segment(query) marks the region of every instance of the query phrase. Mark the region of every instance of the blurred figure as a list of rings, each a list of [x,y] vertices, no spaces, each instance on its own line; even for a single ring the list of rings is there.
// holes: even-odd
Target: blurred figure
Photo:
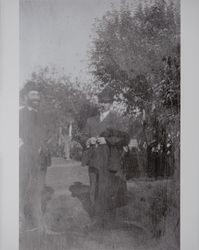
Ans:
[[[141,173],[142,175],[144,171],[140,161],[138,141],[134,138],[131,138],[129,144],[128,143],[128,148],[125,153],[123,159],[124,166],[126,174],[126,179],[128,180],[132,178],[137,178],[141,176]]]
[[[41,100],[40,91],[37,85],[33,82],[28,82],[25,86],[22,93],[25,101],[25,106],[20,109],[19,116],[19,135],[20,139],[19,160],[19,190],[20,200],[19,198],[20,223],[28,230],[36,230],[42,228],[42,214],[41,205],[42,193],[45,183],[45,179],[47,168],[51,163],[50,156],[47,144],[47,139],[48,141],[46,130],[44,123],[43,116],[39,110],[40,102]]]
[[[72,140],[71,143],[71,150],[70,155],[73,160],[81,161],[82,157],[82,153],[83,149],[80,143],[74,140]]]

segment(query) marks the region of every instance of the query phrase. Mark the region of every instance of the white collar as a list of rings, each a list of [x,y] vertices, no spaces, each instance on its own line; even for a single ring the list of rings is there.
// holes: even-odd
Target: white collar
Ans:
[[[109,109],[109,110],[102,113],[100,113],[100,122],[102,122],[108,115],[111,111],[111,109]]]

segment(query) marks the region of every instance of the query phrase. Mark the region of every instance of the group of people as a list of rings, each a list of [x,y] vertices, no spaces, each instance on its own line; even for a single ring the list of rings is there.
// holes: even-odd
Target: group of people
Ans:
[[[99,102],[99,114],[88,119],[82,136],[81,141],[84,150],[82,158],[82,166],[87,166],[90,182],[90,209],[92,216],[92,221],[91,226],[96,225],[103,226],[111,224],[115,221],[116,208],[126,205],[127,199],[127,189],[124,163],[123,158],[124,154],[128,152],[129,137],[127,133],[120,128],[122,128],[120,119],[112,109],[113,105],[114,97],[111,89],[106,87],[98,96]],[[46,132],[45,122],[39,108],[41,98],[38,86],[33,82],[28,82],[24,88],[23,94],[25,102],[25,106],[20,109],[20,132],[19,130],[20,143],[20,225],[27,230],[31,231],[45,229],[45,224],[43,220],[42,201],[42,195],[45,185],[45,179],[47,168],[51,163],[48,147],[48,136]]]

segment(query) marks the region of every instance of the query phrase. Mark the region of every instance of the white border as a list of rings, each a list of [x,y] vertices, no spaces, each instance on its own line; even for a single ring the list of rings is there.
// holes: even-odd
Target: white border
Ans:
[[[1,163],[0,170],[0,250],[13,250],[18,249],[18,178],[18,112],[18,95],[19,73],[19,43],[18,4],[18,0],[0,0],[0,42],[0,61],[1,65],[0,80],[1,85],[0,88],[0,108],[1,112],[0,117],[1,117],[0,128],[0,165]]]
[[[199,164],[198,160],[199,156],[199,148],[198,144],[199,134],[199,114],[198,110],[199,104],[198,100],[199,86],[198,78],[199,72],[199,24],[199,17],[198,13],[199,9],[199,0],[182,0],[181,17],[181,23],[182,27],[181,32],[181,38],[182,52],[181,56],[182,68],[182,79],[181,84],[182,88],[181,95],[182,99],[181,116],[181,120],[182,124],[181,129],[181,250],[199,250]]]
[[[0,131],[1,135],[0,140],[0,229],[0,250],[18,250],[18,108],[19,64],[19,4],[18,0],[0,0],[0,61],[0,106],[1,114]],[[182,36],[182,108],[181,161],[181,250],[199,250],[199,166],[198,162],[199,154],[198,137],[199,131],[198,106],[199,90],[197,79],[199,72],[199,33],[198,24],[199,0],[183,0],[181,6]]]

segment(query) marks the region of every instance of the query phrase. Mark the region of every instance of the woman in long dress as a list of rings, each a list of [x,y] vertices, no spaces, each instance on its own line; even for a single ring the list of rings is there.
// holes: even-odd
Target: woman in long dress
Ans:
[[[123,148],[128,145],[129,139],[127,133],[121,130],[121,122],[116,114],[111,109],[113,101],[112,93],[109,89],[105,89],[99,96],[99,100],[100,114],[94,117],[89,118],[85,127],[84,140],[86,142],[87,150],[85,150],[83,160],[83,165],[88,165],[89,169],[90,187],[90,199],[94,214],[94,217],[96,221],[104,224],[112,219],[112,221],[114,220],[115,210],[118,207],[125,206],[127,199],[127,190],[126,181],[124,177],[124,171],[122,163]]]

